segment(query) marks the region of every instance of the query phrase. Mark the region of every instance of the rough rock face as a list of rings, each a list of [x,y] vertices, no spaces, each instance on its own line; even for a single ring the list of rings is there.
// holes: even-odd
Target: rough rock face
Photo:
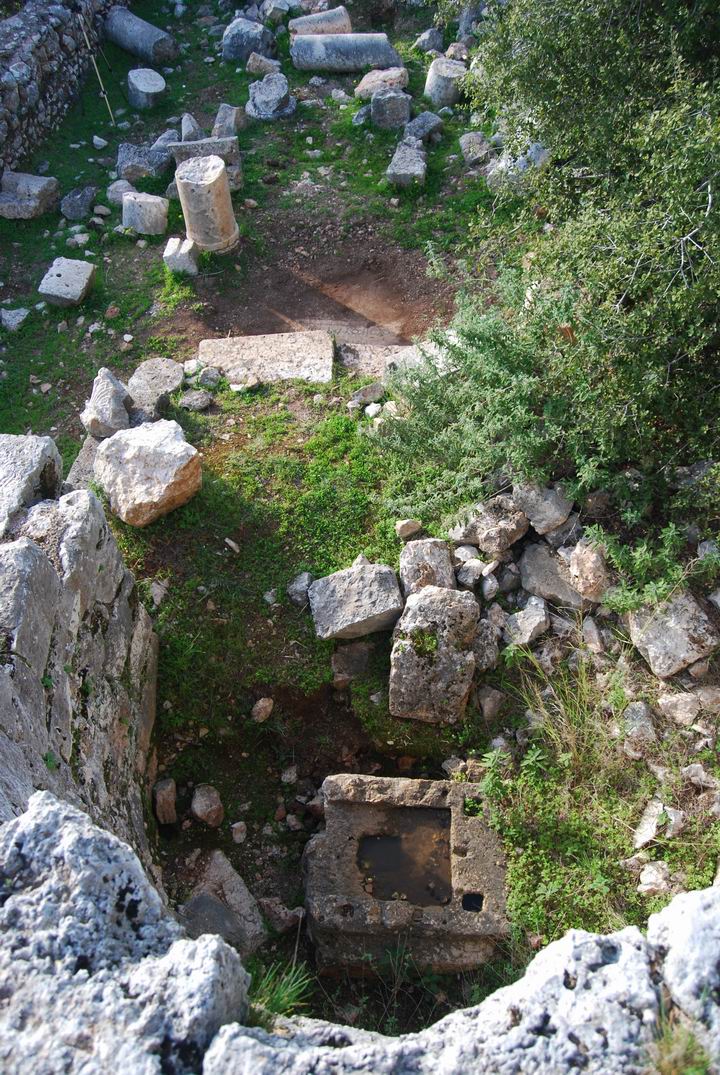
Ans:
[[[240,1025],[246,1011],[247,979],[237,953],[216,936],[189,941],[166,912],[132,852],[116,838],[94,827],[82,813],[44,793],[34,796],[27,813],[0,829],[0,872],[6,889],[1,914],[0,978],[5,999],[0,1014],[0,1067],[9,1075],[41,1070],[49,1075],[97,1075],[119,1070],[147,1075],[198,1072],[208,1075],[307,1075],[324,1072],[336,1075],[463,1075],[469,1071],[508,1075],[580,1070],[591,1075],[643,1075],[648,1069],[648,1051],[658,1027],[663,990],[716,1064],[720,1056],[720,970],[716,959],[720,934],[720,887],[680,895],[650,920],[646,940],[634,926],[605,937],[575,929],[537,954],[521,980],[496,992],[478,1007],[454,1013],[423,1032],[392,1038],[312,1020],[283,1020],[282,1035]]]
[[[182,1073],[198,1071],[200,1058],[220,1026],[245,1015],[248,979],[237,953],[217,936],[188,941],[177,923],[167,913],[132,851],[117,838],[93,826],[85,814],[45,793],[33,795],[27,813],[0,829],[0,874],[6,891],[0,919],[4,942],[0,949],[0,973],[5,999],[0,1024],[0,1066],[7,1075],[19,1075],[35,1069],[50,1073],[83,1071],[93,1075],[118,1070],[146,1075],[168,1071]]]
[[[628,615],[629,632],[632,641],[648,663],[653,673],[662,678],[673,676],[695,662],[709,656],[720,643],[720,635],[696,600],[689,593],[681,593],[653,609],[641,609]]]
[[[237,948],[243,956],[251,955],[268,937],[257,903],[240,876],[221,850],[214,850],[205,856],[202,866],[202,874],[189,899],[181,909],[181,918],[191,936],[196,937],[210,933],[217,933]]]
[[[89,434],[98,440],[112,435],[121,429],[127,428],[129,424],[129,412],[130,396],[126,387],[108,368],[101,367],[94,380],[92,392],[79,419]]]
[[[407,596],[428,585],[456,589],[455,575],[449,549],[447,543],[439,539],[428,538],[408,542],[403,548],[400,558],[400,577],[403,593]]]
[[[569,581],[569,571],[562,562],[546,544],[532,544],[527,546],[519,562],[523,588],[531,594],[549,601],[559,606],[579,610],[582,606],[582,597]]]
[[[174,421],[161,420],[144,424],[136,428],[122,430],[102,442],[98,448],[94,464],[95,478],[108,495],[112,509],[125,523],[140,527],[147,525],[190,500],[201,487],[202,476],[199,452],[185,441],[181,427]]]
[[[126,571],[99,501],[91,492],[77,491],[55,499],[61,478],[61,464],[51,438],[6,437],[7,451],[0,451],[0,488],[7,489],[6,468],[11,468],[13,499],[5,498],[8,517],[4,538],[0,538],[0,633],[7,641],[0,666],[0,816],[4,821],[24,809],[33,790],[42,787],[87,809],[95,820],[134,845],[148,864],[150,860],[144,828],[142,794],[155,710],[156,640],[149,617],[140,603],[132,574]]]
[[[510,496],[502,495],[476,506],[467,518],[450,530],[449,535],[452,540],[478,546],[482,551],[492,556],[496,556],[505,551],[528,531],[529,519],[517,506]]]
[[[350,639],[393,627],[403,609],[403,602],[395,573],[390,567],[380,564],[372,564],[361,554],[351,567],[315,581],[309,586],[308,595],[317,635],[323,639]]]
[[[471,593],[429,585],[410,595],[395,631],[391,660],[390,687],[390,711],[394,716],[410,718],[431,722],[455,722],[464,714],[475,668],[474,644],[480,607]]]

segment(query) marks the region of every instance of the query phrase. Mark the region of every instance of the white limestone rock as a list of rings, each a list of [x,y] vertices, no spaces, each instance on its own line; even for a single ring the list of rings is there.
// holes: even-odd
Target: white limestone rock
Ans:
[[[104,439],[129,426],[130,420],[129,413],[130,395],[126,387],[109,369],[102,367],[94,379],[92,393],[79,417],[88,434],[97,439]]]
[[[217,366],[232,384],[244,384],[271,383],[283,380],[301,380],[313,383],[327,383],[332,380],[333,370],[334,344],[330,333],[320,330],[201,340],[197,356],[204,366]]]
[[[526,607],[520,611],[509,616],[506,622],[504,630],[504,638],[507,644],[522,646],[529,645],[548,631],[550,627],[550,618],[546,603],[541,597],[531,597],[528,601]]]
[[[27,507],[39,500],[53,498],[58,494],[62,480],[62,460],[52,438],[45,436],[0,434],[0,537],[4,534],[13,515],[23,507]]]
[[[143,421],[151,421],[160,416],[166,409],[171,395],[182,387],[184,380],[184,370],[182,365],[170,359],[160,357],[146,360],[139,365],[128,381],[128,387],[133,403],[133,419]]]
[[[407,135],[398,145],[385,174],[389,183],[394,186],[403,189],[416,185],[424,185],[427,171],[427,160],[422,140]]]
[[[713,653],[720,643],[720,636],[717,629],[692,595],[684,591],[655,608],[645,608],[628,614],[628,624],[631,640],[649,665],[652,672],[660,678],[668,678]]]
[[[372,564],[361,554],[351,567],[314,581],[308,588],[308,598],[317,636],[322,639],[349,639],[392,628],[403,610],[403,602],[395,572],[388,565]]]
[[[518,509],[525,513],[537,534],[542,535],[555,529],[565,523],[572,509],[572,501],[566,498],[558,486],[547,488],[532,483],[527,482],[513,484],[513,499]]]
[[[200,457],[196,449],[186,442],[181,427],[174,421],[162,420],[121,431],[103,441],[98,448],[94,465],[95,478],[108,496],[113,512],[126,523],[139,527],[145,526],[190,500],[201,487],[202,481]]]
[[[198,261],[200,252],[198,246],[190,239],[177,237],[173,237],[168,240],[163,256],[164,264],[171,272],[193,276],[198,274]]]
[[[93,285],[96,274],[96,266],[86,261],[58,257],[54,261],[43,278],[38,288],[39,294],[52,305],[63,307],[78,306],[83,302]]]
[[[532,544],[527,546],[519,562],[523,589],[530,593],[547,600],[560,607],[578,610],[582,607],[583,601],[582,597],[569,581],[569,572],[562,560],[545,544]]]
[[[477,505],[469,511],[461,521],[448,532],[452,540],[461,544],[467,543],[478,547],[484,552],[494,557],[504,552],[515,542],[525,535],[529,527],[529,521],[525,513],[518,508],[511,496],[501,495]]]
[[[392,67],[384,70],[372,70],[365,75],[355,89],[354,94],[355,98],[362,100],[369,100],[378,92],[389,90],[401,90],[407,87],[410,78],[406,67]]]
[[[143,235],[157,235],[164,234],[168,225],[168,219],[169,201],[165,198],[153,195],[135,192],[130,192],[123,195],[122,206],[122,223],[124,227],[133,229],[137,233]]]

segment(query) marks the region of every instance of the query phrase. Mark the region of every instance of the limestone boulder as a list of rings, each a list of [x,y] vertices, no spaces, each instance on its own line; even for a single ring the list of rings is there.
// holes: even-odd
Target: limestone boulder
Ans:
[[[409,596],[403,614],[395,628],[391,658],[389,702],[391,715],[434,723],[455,723],[464,714],[475,669],[474,647],[480,608],[471,593],[434,586],[426,586]]]
[[[546,488],[532,483],[516,483],[513,487],[513,499],[518,509],[525,513],[536,533],[542,535],[557,528],[566,522],[571,512],[573,504],[562,492],[558,486]]]
[[[405,189],[417,185],[424,185],[427,171],[427,160],[422,141],[418,138],[410,137],[404,137],[397,147],[385,174],[387,179],[390,184],[401,189]]]
[[[435,27],[431,27],[420,34],[413,44],[413,48],[425,53],[434,52],[442,52],[444,48],[444,40],[442,31]]]
[[[408,70],[404,67],[391,67],[385,70],[372,70],[365,75],[354,90],[354,96],[361,100],[370,100],[376,93],[388,90],[402,90],[407,87],[409,79]]]
[[[142,235],[157,235],[164,234],[168,225],[168,219],[169,201],[165,198],[153,195],[140,193],[124,193],[122,204],[122,223],[124,227],[129,228]]]
[[[398,89],[383,89],[374,93],[371,99],[371,121],[374,127],[384,130],[396,130],[407,125],[410,118],[410,112],[411,96]]]
[[[480,131],[471,131],[464,134],[460,137],[459,142],[460,149],[464,160],[470,167],[475,167],[484,163],[492,156],[494,151],[492,146],[484,134]]]
[[[194,790],[191,803],[191,813],[198,820],[212,828],[217,828],[221,825],[224,818],[224,808],[219,793],[216,788],[209,784],[200,784]]]
[[[175,824],[177,820],[176,803],[176,784],[173,778],[163,778],[155,783],[153,790],[153,805],[158,824],[169,825]]]
[[[112,511],[131,526],[143,527],[189,501],[202,486],[200,457],[196,449],[186,442],[181,427],[174,421],[160,420],[116,433],[99,444],[94,463],[94,476],[109,498]]]
[[[424,111],[407,123],[404,130],[404,137],[411,137],[426,142],[434,136],[439,135],[443,129],[444,123],[443,118],[429,111]]]
[[[351,567],[315,581],[309,586],[308,596],[317,636],[322,639],[350,639],[393,628],[403,609],[403,601],[395,572],[387,565],[370,563],[364,556],[359,556]]]
[[[448,533],[453,541],[475,545],[484,552],[494,557],[504,552],[515,542],[525,535],[529,527],[529,520],[523,511],[518,507],[513,498],[507,495],[500,495],[477,505],[455,526]]]
[[[112,1066],[147,1075],[160,1070],[157,1048],[161,1041],[164,1066],[184,1075],[197,1068],[187,1057],[201,1057],[221,1025],[246,1017],[249,978],[236,951],[215,935],[189,941],[170,915],[132,850],[115,836],[94,826],[85,814],[45,791],[32,796],[27,812],[0,829],[0,865],[4,876],[12,876],[12,887],[0,911],[0,926],[4,940],[0,953],[0,977],[3,981],[4,1001],[0,1024],[0,1054],[5,1075],[16,1075],[36,1069],[51,1072],[107,1071]]]
[[[682,592],[653,608],[644,608],[628,614],[628,626],[631,639],[656,676],[664,679],[675,675],[696,662],[712,654],[720,643],[720,635],[716,627],[694,597],[689,592]]]
[[[265,56],[273,56],[275,49],[275,38],[271,31],[258,22],[254,22],[242,17],[237,17],[225,29],[222,40],[222,52],[223,60],[244,63],[253,52]]]
[[[97,271],[95,265],[87,261],[57,257],[45,274],[38,288],[38,293],[51,305],[67,307],[80,305],[88,295],[94,283]]]
[[[455,573],[449,548],[446,542],[439,539],[427,538],[410,541],[403,548],[400,557],[400,579],[403,592],[406,597],[428,585],[452,589],[456,588]]]
[[[60,187],[57,179],[49,176],[38,176],[12,171],[6,167],[0,180],[0,218],[11,219],[34,219],[55,208],[59,199]]]
[[[591,601],[601,601],[611,582],[606,560],[604,549],[598,545],[585,540],[579,542],[573,549],[569,561],[569,575],[573,586],[583,597]]]
[[[88,434],[97,440],[109,437],[120,430],[128,427],[130,423],[129,411],[130,403],[130,395],[126,386],[108,369],[102,366],[94,379],[92,393],[79,417]]]
[[[287,78],[281,72],[272,72],[260,80],[252,83],[249,89],[249,99],[245,112],[251,119],[267,121],[271,121],[287,117],[293,113],[297,106],[297,99],[289,93],[289,86]]]

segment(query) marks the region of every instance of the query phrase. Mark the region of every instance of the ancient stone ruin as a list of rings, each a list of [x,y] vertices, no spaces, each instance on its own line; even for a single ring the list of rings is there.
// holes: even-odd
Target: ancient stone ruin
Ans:
[[[491,957],[509,929],[504,915],[504,857],[497,838],[482,816],[482,793],[475,784],[354,776],[328,777],[323,785],[326,830],[309,841],[304,858],[308,928],[316,948],[318,965],[324,972],[346,968],[359,975],[381,967],[398,939],[418,968],[454,973],[479,967]]]

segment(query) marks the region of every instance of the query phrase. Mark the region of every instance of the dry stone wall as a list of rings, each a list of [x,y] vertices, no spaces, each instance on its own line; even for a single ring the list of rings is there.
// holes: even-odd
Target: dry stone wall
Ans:
[[[83,32],[83,26],[93,49],[97,46],[102,17],[118,0],[69,0],[58,2],[50,0],[30,0],[19,13],[0,22],[0,172],[17,164],[43,140],[65,114],[78,92],[90,65],[90,55]]]
[[[100,502],[91,491],[79,490],[60,496],[63,467],[51,437],[0,435],[0,820],[7,820],[23,811],[34,789],[46,789],[86,810],[93,819],[134,846],[147,868],[152,868],[144,822],[144,793],[151,774],[150,738],[154,720],[157,644],[149,616],[140,601],[134,578],[125,567]]]

